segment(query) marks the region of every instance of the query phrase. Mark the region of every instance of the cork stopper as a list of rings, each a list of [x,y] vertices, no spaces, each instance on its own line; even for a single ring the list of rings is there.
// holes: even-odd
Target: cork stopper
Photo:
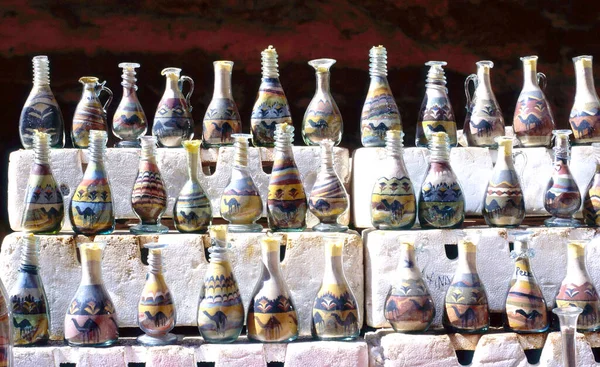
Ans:
[[[106,243],[96,242],[90,243],[81,243],[77,245],[80,250],[82,263],[88,261],[101,262],[102,258],[103,251],[106,246]]]
[[[199,149],[201,145],[201,141],[199,140],[183,140],[182,145],[186,151],[186,152],[193,153],[198,152]]]
[[[283,237],[284,236],[272,234],[271,232],[267,232],[266,236],[261,237],[261,242],[262,246],[266,251],[267,252],[272,252],[279,251],[279,247],[282,241]]]

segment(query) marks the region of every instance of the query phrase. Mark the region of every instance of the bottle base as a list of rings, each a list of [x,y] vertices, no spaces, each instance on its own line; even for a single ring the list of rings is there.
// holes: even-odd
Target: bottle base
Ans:
[[[151,336],[147,334],[142,335],[137,338],[137,342],[142,345],[147,346],[158,346],[176,344],[177,340],[177,335],[170,333],[165,334],[167,335],[161,336]]]
[[[255,223],[251,224],[229,224],[228,227],[228,232],[236,233],[253,232],[262,232],[263,228],[263,226],[259,224]]]
[[[255,343],[271,344],[284,343],[289,343],[295,341],[298,337],[298,335],[291,336],[290,338],[281,340],[262,340],[254,338],[249,335],[247,335],[248,340]]]
[[[162,233],[166,233],[170,230],[169,229],[168,227],[160,224],[151,225],[147,224],[141,224],[140,222],[140,224],[130,227],[130,232],[134,234],[141,234]]]
[[[358,338],[358,334],[356,335],[349,336],[331,337],[320,337],[316,335],[313,335],[314,338],[321,341],[353,341],[357,339]]]
[[[345,232],[350,228],[347,226],[336,223],[332,224],[328,223],[320,223],[311,228],[313,231],[322,232]]]
[[[116,343],[119,339],[111,339],[113,340],[109,340],[102,343],[73,343],[67,340],[68,345],[71,347],[107,347],[111,346]]]
[[[125,140],[118,142],[115,146],[115,147],[120,148],[141,148],[141,146],[138,140],[134,141],[126,141]]]
[[[544,225],[548,227],[580,227],[582,226],[580,221],[573,218],[565,218],[554,217],[547,219],[544,221]]]

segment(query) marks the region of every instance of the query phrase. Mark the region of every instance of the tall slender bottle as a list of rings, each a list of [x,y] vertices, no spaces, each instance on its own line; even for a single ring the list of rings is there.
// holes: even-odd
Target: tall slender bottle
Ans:
[[[528,56],[520,58],[523,63],[524,84],[516,105],[513,121],[513,129],[522,146],[527,147],[543,146],[549,147],[551,143],[552,133],[554,126],[554,118],[549,104],[542,90],[546,85],[546,76],[542,73],[537,73],[537,56]],[[542,82],[542,88],[540,88],[539,82]]]
[[[524,219],[526,214],[524,197],[518,176],[513,163],[513,137],[502,137],[495,138],[498,146],[498,150],[497,161],[492,172],[492,175],[488,183],[485,194],[482,213],[487,224],[491,226],[504,227],[516,227],[520,225]],[[518,152],[519,155],[525,156],[523,152]]]
[[[257,187],[252,179],[248,166],[248,150],[249,146],[248,141],[252,136],[248,134],[234,134],[235,145],[234,162],[230,181],[223,191],[220,201],[220,208],[221,216],[230,223],[229,228],[229,232],[259,232],[263,229],[262,225],[255,222],[262,216],[263,206],[261,197]]]
[[[64,147],[64,120],[59,106],[50,87],[49,64],[48,56],[35,56],[33,59],[33,70],[34,74],[33,87],[22,109],[19,121],[19,128],[21,143],[25,149],[30,149],[34,148],[34,136],[36,131],[44,132],[49,135],[49,143],[52,148],[60,148]]]
[[[261,52],[262,78],[256,101],[253,108],[251,116],[251,123],[252,141],[254,146],[262,146],[271,147],[276,144],[276,139],[275,134],[277,125],[284,123],[292,126],[292,120],[287,99],[279,80],[279,74],[277,61],[278,57],[276,49],[270,46]]]
[[[445,299],[443,321],[443,325],[449,332],[460,333],[481,333],[487,331],[490,323],[489,314],[489,309],[486,291],[478,275],[476,263],[476,254],[477,248],[471,239],[465,239],[458,242],[458,259],[455,273],[446,294]]]
[[[359,336],[361,323],[360,313],[356,299],[345,277],[342,260],[344,243],[344,238],[341,234],[332,233],[324,236],[325,242],[325,265],[322,283],[314,301],[312,311],[312,336],[322,340],[354,340]]]
[[[589,242],[585,240],[569,240],[567,246],[567,264],[566,273],[556,297],[556,307],[577,307],[581,308],[582,312],[577,322],[577,328],[579,332],[590,332],[600,330],[600,300],[593,280],[589,275],[586,264],[586,248]]]
[[[262,264],[261,273],[252,294],[246,320],[249,340],[267,343],[275,343],[290,342],[298,338],[298,318],[295,306],[291,298],[291,294],[283,277],[280,265],[280,250],[282,239],[282,235],[273,235],[269,233],[261,238],[261,256]]]
[[[152,243],[148,243],[143,246],[148,250],[148,270],[145,283],[138,304],[138,325],[145,334],[138,337],[137,340],[140,344],[148,346],[166,345],[175,343],[177,340],[177,336],[169,332],[175,327],[177,315],[172,293],[166,283],[163,275],[162,252],[167,246],[166,244]]]
[[[21,241],[21,261],[16,281],[11,289],[9,294],[11,306],[14,341],[15,345],[24,346],[36,345],[46,343],[49,339],[49,333],[50,317],[48,303],[42,280],[38,271],[39,243],[39,238],[31,234],[25,234]]]
[[[581,223],[573,217],[581,206],[581,194],[569,167],[570,155],[569,135],[573,133],[569,130],[555,130],[553,133],[555,137],[554,156],[554,172],[548,183],[544,198],[544,207],[553,217],[543,221],[545,225],[551,227],[577,227]]]
[[[427,229],[434,228],[458,228],[462,226],[465,215],[465,201],[461,186],[458,181],[456,176],[453,171],[449,162],[450,152],[449,140],[447,134],[443,132],[437,132],[432,134],[429,141],[430,161],[428,171],[421,187],[418,209],[418,215],[420,226]]]
[[[114,135],[121,140],[116,146],[126,148],[140,148],[139,138],[146,134],[148,121],[144,111],[137,96],[136,73],[135,69],[141,66],[137,63],[124,62],[117,66],[122,69],[122,76],[123,96],[115,112],[113,119],[112,130]]]
[[[494,65],[492,61],[477,61],[477,74],[470,74],[465,81],[465,91],[467,99],[467,113],[463,130],[469,146],[486,147],[495,147],[496,143],[495,138],[505,135],[505,124],[502,112],[491,87],[490,72]],[[472,98],[469,91],[469,85],[471,81],[475,84],[475,89]]]
[[[135,234],[154,233],[167,233],[169,228],[161,224],[161,218],[165,211],[167,206],[167,194],[166,189],[156,162],[156,146],[157,140],[155,136],[145,136],[141,138],[141,148],[139,165],[137,177],[133,187],[131,202],[133,210],[140,220],[139,224],[131,227],[130,231]]]
[[[314,95],[305,112],[302,125],[302,136],[306,145],[319,145],[322,140],[329,139],[337,146],[341,141],[343,132],[343,123],[342,116],[330,90],[330,69],[337,61],[333,59],[315,59],[307,63],[314,68],[316,72],[316,90]]]
[[[392,284],[385,300],[384,313],[386,319],[391,325],[396,332],[422,332],[427,330],[433,321],[436,312],[433,300],[416,262],[414,240],[402,240],[400,244],[400,255],[395,276],[392,279]]]
[[[513,273],[505,303],[505,309],[503,315],[504,327],[509,331],[520,333],[534,333],[543,332],[547,330],[550,324],[546,302],[540,287],[535,277],[529,260],[534,256],[533,250],[528,247],[528,242],[532,232],[519,231],[512,234],[515,238],[514,249],[511,253],[511,257],[515,260],[515,269]]]
[[[239,336],[244,325],[244,309],[237,281],[236,281],[229,258],[229,252],[227,241],[227,225],[214,225],[209,227],[211,246],[208,250],[210,254],[210,261],[203,280],[197,312],[197,322],[200,333],[206,342],[213,343],[230,343],[235,341]]]
[[[386,134],[386,159],[378,175],[380,175],[373,188],[371,198],[371,219],[373,226],[379,229],[388,229],[392,230],[405,229],[409,229],[415,224],[417,205],[412,182],[409,177],[403,158],[403,141],[404,133],[397,130],[389,130]]]
[[[594,84],[592,61],[592,56],[585,56],[573,57],[576,76],[576,92],[574,102],[571,110],[569,122],[574,135],[574,144],[588,144],[594,142],[600,142],[600,102]]]
[[[115,224],[115,218],[113,210],[111,189],[106,171],[104,165],[104,158],[107,140],[108,140],[106,131],[91,130],[90,133],[90,142],[88,150],[88,154],[89,162],[82,181],[77,187],[71,201],[69,211],[72,228],[75,233],[87,235],[108,234],[114,230]]]
[[[443,132],[447,134],[450,146],[456,146],[457,142],[456,123],[454,113],[448,95],[448,91],[446,87],[446,79],[443,67],[448,64],[444,61],[429,61],[425,65],[430,67],[426,80],[426,90],[417,121],[416,138],[416,146],[421,147],[427,147],[433,133],[439,132]]]
[[[90,139],[89,135],[91,130],[108,131],[106,109],[111,104],[113,97],[113,93],[109,88],[105,86],[106,81],[100,82],[97,77],[89,76],[84,76],[78,80],[83,86],[82,96],[76,108],[73,119],[73,128],[71,136],[75,148],[88,148]],[[103,106],[100,101],[99,96],[103,91],[109,95]]]
[[[181,147],[182,141],[192,139],[194,135],[194,123],[192,114],[191,96],[194,90],[194,80],[188,76],[181,75],[181,69],[173,67],[162,69],[161,75],[165,76],[166,80],[165,90],[156,110],[152,131],[152,135],[157,137],[159,143],[165,147],[176,148]],[[190,90],[184,97],[183,92],[183,82],[188,82],[190,86]]]
[[[213,61],[215,78],[213,96],[211,101],[204,116],[203,123],[203,143],[205,147],[218,147],[228,145],[232,145],[234,142],[233,134],[240,134],[242,131],[242,125],[241,120],[237,106],[233,98],[231,81],[232,77],[233,61]]]
[[[402,124],[400,114],[387,79],[387,54],[386,47],[380,46],[372,47],[369,53],[370,65],[369,71],[371,79],[367,96],[363,106],[361,117],[361,137],[362,145],[366,147],[381,146],[385,146],[385,138],[387,130],[393,130],[402,131]]]
[[[24,209],[21,222],[21,229],[25,231],[41,234],[56,234],[61,230],[64,218],[64,207],[63,196],[58,185],[53,177],[49,162],[50,146],[50,136],[46,133],[40,132],[36,132],[34,139],[34,160],[31,169],[26,189]]]
[[[109,346],[118,341],[118,331],[117,314],[110,296],[105,287],[102,276],[102,258],[106,243],[80,243],[78,246],[81,256],[82,275],[80,284],[70,304],[65,317],[64,328],[65,339],[70,346],[87,347],[96,347]]]
[[[178,231],[184,233],[205,233],[212,220],[212,209],[210,201],[206,194],[198,179],[198,169],[200,157],[200,150],[201,140],[189,140],[182,143],[187,155],[188,175],[188,180],[182,188],[175,202],[173,209],[173,217],[175,226]]]
[[[313,231],[328,232],[342,232],[347,231],[348,227],[339,223],[339,218],[348,210],[349,202],[347,193],[333,165],[333,142],[328,139],[320,141],[321,151],[321,164],[315,182],[309,195],[308,204],[309,210],[319,219],[319,223],[313,227]]]
[[[277,125],[275,133],[275,154],[272,172],[269,180],[267,206],[267,217],[270,229],[274,231],[303,231],[306,227],[306,221],[307,201],[305,192],[301,177],[295,162],[292,147],[294,131],[294,127],[285,123]]]
[[[553,313],[557,315],[560,324],[560,328],[562,345],[562,367],[578,367],[576,343],[576,335],[578,319],[583,310],[578,307],[566,306],[568,307],[559,307],[552,309]]]
[[[592,143],[593,152],[596,162],[596,167],[595,172],[588,185],[585,191],[583,210],[583,217],[586,225],[592,227],[596,227],[600,226],[600,143]]]

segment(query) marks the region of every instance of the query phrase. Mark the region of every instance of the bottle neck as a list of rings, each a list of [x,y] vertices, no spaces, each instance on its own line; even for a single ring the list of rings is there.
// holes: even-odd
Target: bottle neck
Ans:
[[[249,146],[247,140],[235,140],[234,161],[234,166],[239,169],[246,169],[248,164],[248,150]]]
[[[530,281],[533,277],[533,273],[531,269],[530,262],[529,258],[525,256],[521,256],[516,259],[515,265],[515,271],[514,278],[518,280]]]
[[[50,83],[49,70],[49,61],[47,57],[33,57],[33,64],[34,78],[33,83],[35,87],[49,87]]]
[[[142,138],[140,157],[142,161],[147,161],[152,163],[156,163],[156,157],[155,159],[156,149],[155,142],[143,140]]]
[[[586,66],[583,59],[575,63],[576,81],[576,93],[575,98],[580,98],[590,96],[597,98],[597,94],[595,88],[593,76],[593,70],[591,66],[592,65]]]
[[[102,271],[101,264],[102,254],[102,250],[96,249],[84,249],[80,248],[82,271],[82,276],[81,285],[95,285],[102,284]]]
[[[477,73],[477,90],[484,90],[489,93],[491,90],[490,70],[489,66],[478,66]]]
[[[553,149],[554,153],[554,160],[555,164],[567,164],[570,160],[570,145],[568,136],[562,135],[555,135],[555,145]]]
[[[325,255],[325,264],[323,280],[323,284],[339,284],[344,282],[343,278],[342,247],[334,243],[329,243],[331,244],[326,244]]]
[[[40,136],[34,138],[34,162],[39,165],[49,165],[49,161],[50,145],[48,135]]]
[[[162,261],[162,251],[159,249],[150,249],[148,257],[149,273],[156,275],[161,275],[162,273],[163,268]]]
[[[321,147],[321,163],[320,170],[326,172],[332,172],[334,171],[333,160],[333,146],[330,144],[323,144],[322,142]]]
[[[430,153],[430,162],[435,163],[449,163],[450,155],[450,147],[445,144],[441,145],[435,144],[431,144],[429,149]]]
[[[476,247],[471,243],[458,243],[458,262],[457,271],[461,273],[477,273],[476,262]]]
[[[222,65],[217,63],[214,66],[215,81],[213,95],[213,99],[220,98],[232,98],[232,84],[231,86],[232,72],[230,65]]]
[[[167,74],[166,77],[165,94],[179,95],[181,92],[179,84],[179,80],[178,76],[174,75]]]
[[[39,251],[39,247],[34,236],[28,236],[23,239],[23,243],[21,252],[20,271],[29,273],[33,273],[37,274],[38,267]]]
[[[262,247],[262,256],[261,254],[264,269],[262,270],[267,272],[271,275],[270,279],[280,276],[280,249],[278,248],[279,244],[266,246],[268,245],[263,244]]]
[[[90,144],[88,148],[88,156],[90,165],[101,168],[105,167],[104,166],[104,158],[106,146],[106,141],[103,139],[91,139]]]
[[[99,98],[96,92],[96,86],[95,84],[85,83],[83,87],[82,98],[83,99],[88,101],[91,100]]]
[[[523,65],[524,81],[524,88],[528,87],[532,87],[539,88],[537,77],[537,62],[533,61],[524,61]]]
[[[330,91],[330,72],[328,71],[319,71],[317,72],[316,73],[316,79],[317,83],[316,87],[318,92],[319,91],[325,93],[329,93]]]
[[[189,151],[191,150],[186,150],[187,155],[188,171],[188,179],[195,182],[198,181],[198,168],[199,154],[198,150],[193,151],[195,150]]]
[[[587,277],[587,274],[585,258],[585,248],[582,244],[578,244],[568,243],[567,264],[567,268],[566,277],[578,277],[582,276]]]
[[[415,250],[413,245],[405,243],[401,243],[401,257],[397,267],[397,274],[410,274],[414,273],[417,269],[416,267],[416,263]]]
[[[500,143],[498,146],[498,158],[496,163],[496,167],[507,167],[514,170],[513,158],[512,157],[513,151],[512,140],[509,144],[504,144]]]

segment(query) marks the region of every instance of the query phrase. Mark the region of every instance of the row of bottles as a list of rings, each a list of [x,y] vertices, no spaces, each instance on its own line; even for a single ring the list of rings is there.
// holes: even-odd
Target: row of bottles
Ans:
[[[523,63],[524,83],[516,105],[512,129],[523,147],[543,146],[549,147],[555,123],[551,109],[543,92],[546,82],[546,75],[537,72],[537,56],[521,57]],[[505,120],[491,87],[490,72],[494,65],[492,61],[478,61],[476,74],[469,75],[465,81],[466,107],[467,113],[463,130],[469,146],[496,147],[495,138],[505,135]],[[389,130],[402,130],[401,116],[387,80],[387,50],[382,46],[376,46],[369,51],[371,80],[361,116],[361,141],[364,146],[384,146],[385,133]],[[156,110],[152,133],[163,147],[177,147],[194,136],[194,124],[190,99],[194,89],[193,79],[181,74],[181,69],[170,67],[160,72],[166,79],[165,91]],[[33,148],[33,130],[45,131],[51,135],[51,147],[62,147],[64,143],[64,124],[62,114],[50,88],[49,63],[47,56],[37,56],[33,58],[34,70],[34,86],[22,110],[20,121],[21,142],[25,148]],[[251,114],[252,143],[256,146],[274,147],[276,125],[283,123],[292,124],[289,106],[279,79],[276,49],[270,46],[261,53],[262,65],[262,77],[257,98]],[[213,96],[203,119],[202,139],[206,148],[233,144],[232,134],[241,133],[242,125],[237,106],[232,95],[231,81],[233,61],[215,61],[214,66],[215,81]],[[316,71],[317,88],[303,118],[302,136],[306,145],[317,145],[324,139],[331,139],[336,145],[340,143],[343,131],[342,117],[330,91],[330,68],[336,61],[332,59],[318,59],[308,62]],[[416,146],[427,146],[433,132],[447,132],[451,146],[457,146],[456,121],[446,86],[443,60],[426,62],[429,69],[426,80],[426,90],[417,123]],[[569,119],[576,145],[600,141],[600,130],[595,127],[600,121],[600,103],[594,86],[591,55],[574,57],[576,76],[576,95]],[[75,147],[88,148],[90,130],[108,130],[106,110],[113,97],[113,92],[95,77],[82,77],[83,93],[73,118],[72,140]],[[146,133],[148,122],[136,93],[136,63],[121,63],[123,96],[113,118],[113,132],[120,140],[117,147],[139,147],[138,139]],[[109,95],[103,106],[98,97],[103,90]],[[190,84],[189,90],[184,97],[183,86],[186,81]],[[470,92],[470,84],[474,84],[474,92]]]
[[[22,240],[22,257],[17,279],[9,293],[1,293],[0,311],[4,316],[0,321],[0,333],[2,345],[38,345],[48,342],[50,321],[49,304],[39,272],[39,238],[31,234],[25,234]],[[209,264],[202,284],[197,311],[197,322],[200,333],[207,343],[230,343],[238,338],[244,325],[245,313],[237,282],[234,276],[228,253],[227,226],[210,226],[211,243]],[[67,310],[64,325],[65,340],[72,346],[109,346],[118,339],[117,312],[102,279],[102,256],[106,243],[83,243],[78,245],[81,256],[82,274],[81,283]],[[246,319],[249,340],[264,342],[289,342],[298,338],[298,317],[296,308],[282,274],[279,262],[282,236],[269,233],[261,238],[262,269],[252,295]],[[325,236],[325,269],[322,283],[314,301],[312,312],[312,335],[323,340],[353,340],[359,336],[361,322],[357,301],[345,278],[342,263],[343,238],[336,234]],[[137,339],[142,345],[162,345],[176,343],[177,337],[169,332],[176,326],[176,311],[172,294],[164,279],[162,256],[166,244],[148,243],[143,246],[148,249],[148,272],[138,304],[138,326],[146,333]]]
[[[515,262],[514,272],[508,287],[503,315],[503,322],[505,330],[520,333],[536,333],[548,330],[551,320],[543,294],[531,267],[530,260],[535,254],[529,247],[531,232],[518,231],[511,234],[514,239],[514,250],[510,253]],[[489,311],[487,295],[477,271],[476,260],[476,245],[472,239],[464,239],[458,243],[458,257],[455,273],[446,293],[444,304],[443,325],[449,332],[468,333],[483,333],[489,328]],[[421,332],[427,330],[435,317],[435,308],[432,298],[416,264],[414,241],[404,240],[401,244],[401,256],[399,260],[397,272],[386,298],[384,313],[387,320],[397,332]],[[568,251],[567,272],[555,298],[556,307],[580,307],[583,311],[576,326],[580,333],[600,330],[600,303],[597,292],[587,271],[585,261],[585,245],[587,241],[579,240],[570,240],[567,247]]]
[[[269,228],[276,231],[303,231],[306,227],[306,213],[308,208],[321,222],[312,229],[324,232],[343,232],[348,228],[338,223],[338,218],[348,210],[348,196],[342,183],[334,169],[333,160],[333,141],[325,139],[321,143],[322,163],[311,193],[307,196],[294,157],[292,147],[294,127],[285,123],[277,124],[274,163],[268,188],[267,215]],[[115,227],[111,190],[104,163],[107,135],[105,131],[91,130],[88,151],[89,162],[82,181],[75,190],[68,210],[73,231],[78,234],[93,235],[111,233]],[[49,163],[50,137],[47,133],[37,132],[34,138],[34,159],[25,195],[25,204],[21,224],[23,230],[38,233],[55,234],[61,230],[65,211],[62,193],[52,174]],[[260,232],[264,228],[256,222],[263,213],[262,199],[248,169],[249,134],[234,134],[235,149],[230,182],[225,188],[220,199],[220,215],[231,223],[230,232]],[[139,224],[130,228],[132,233],[165,233],[169,228],[161,224],[161,218],[167,207],[167,191],[156,161],[156,138],[152,136],[142,136],[138,173],[132,190],[131,203],[133,210],[140,220]],[[212,220],[211,203],[198,179],[200,140],[187,140],[182,142],[187,155],[188,179],[180,191],[173,208],[173,216],[176,229],[184,233],[205,233]]]
[[[373,188],[371,196],[371,213],[372,225],[378,229],[389,230],[411,229],[418,217],[421,228],[461,228],[465,215],[465,201],[462,189],[450,164],[450,145],[448,135],[443,132],[433,132],[429,139],[429,166],[424,180],[421,185],[418,206],[414,189],[406,168],[403,157],[402,133],[394,130],[386,132],[386,159],[378,173],[378,178]],[[571,130],[553,130],[555,144],[554,149],[553,172],[544,194],[544,208],[553,216],[544,222],[547,227],[577,227],[583,224],[573,217],[583,204],[584,224],[594,227],[600,225],[600,204],[597,199],[600,188],[600,143],[593,143],[594,152],[597,162],[596,171],[589,184],[582,199],[579,189],[569,168]],[[501,227],[518,227],[523,222],[526,213],[523,191],[514,163],[516,156],[522,156],[526,161],[526,154],[522,152],[513,153],[514,138],[501,136],[495,139],[498,149],[498,157],[484,195],[482,213],[488,226]]]
[[[157,107],[151,132],[163,147],[181,147],[183,141],[192,139],[194,135],[194,122],[192,116],[191,96],[194,90],[194,80],[188,76],[181,75],[181,69],[170,67],[162,70],[161,75],[165,76],[166,82],[165,90]],[[34,85],[22,111],[19,124],[21,141],[24,148],[33,148],[34,131],[43,131],[50,135],[50,146],[55,148],[64,146],[64,122],[60,108],[50,88],[49,63],[47,56],[37,56],[33,58],[34,72]],[[274,147],[276,125],[286,123],[291,125],[292,121],[288,103],[280,82],[277,60],[278,56],[274,47],[270,46],[262,52],[262,79],[251,117],[252,142],[256,146]],[[233,66],[233,61],[214,61],[215,80],[213,96],[203,119],[202,140],[205,147],[217,147],[234,144],[233,134],[242,132],[242,124],[236,103],[233,98],[231,81]],[[342,117],[329,89],[329,69],[336,61],[331,59],[317,59],[308,63],[316,69],[317,88],[314,96],[306,111],[302,133],[305,143],[309,145],[318,145],[322,140],[329,139],[339,145],[342,135]],[[91,130],[108,130],[106,109],[111,103],[114,93],[96,77],[86,76],[78,79],[83,86],[82,96],[76,108],[73,119],[72,140],[75,148],[85,148],[89,147],[89,135]],[[121,63],[123,96],[113,118],[112,132],[121,140],[116,147],[140,147],[139,139],[145,135],[148,128],[148,121],[137,96],[136,73],[135,69],[141,66],[136,63]],[[109,95],[103,105],[100,100],[102,91]],[[183,88],[186,81],[190,86],[184,97]]]

